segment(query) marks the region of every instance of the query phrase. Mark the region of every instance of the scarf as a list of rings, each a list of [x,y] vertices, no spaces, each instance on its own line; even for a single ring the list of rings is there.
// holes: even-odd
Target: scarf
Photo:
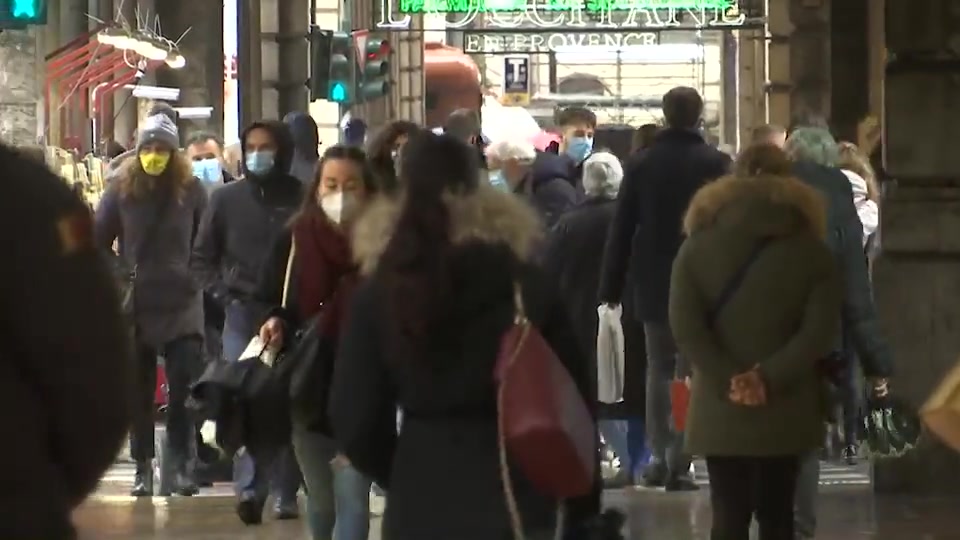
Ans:
[[[338,336],[351,294],[357,282],[357,267],[352,260],[348,235],[327,219],[322,212],[316,211],[301,216],[293,225],[293,238],[296,245],[296,302],[301,320],[307,320],[323,310],[317,321],[319,331],[324,335],[334,337]]]

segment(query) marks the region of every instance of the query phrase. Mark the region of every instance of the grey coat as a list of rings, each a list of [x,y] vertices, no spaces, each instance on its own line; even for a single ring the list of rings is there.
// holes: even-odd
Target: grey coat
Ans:
[[[161,200],[155,191],[139,199],[121,194],[120,182],[111,182],[101,199],[95,217],[95,238],[99,247],[110,251],[116,239],[119,244],[118,268],[137,268],[134,286],[135,321],[138,341],[148,345],[159,346],[179,337],[202,334],[203,326],[202,291],[188,269],[194,239],[201,216],[207,204],[207,194],[199,182],[192,177],[183,182],[186,190],[181,198],[168,205],[152,242],[142,250],[144,238],[157,213]]]

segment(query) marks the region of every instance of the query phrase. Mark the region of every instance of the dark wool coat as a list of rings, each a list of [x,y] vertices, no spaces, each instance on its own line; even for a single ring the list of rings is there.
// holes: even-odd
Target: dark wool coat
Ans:
[[[151,244],[142,249],[144,237],[152,223],[158,216],[164,195],[154,189],[140,198],[122,193],[123,179],[134,171],[134,162],[139,158],[135,155],[120,166],[117,180],[109,184],[100,201],[95,216],[95,236],[98,246],[105,251],[111,251],[116,239],[120,245],[119,262],[123,268],[137,268],[134,286],[135,304],[135,319],[138,341],[154,346],[159,346],[179,337],[191,335],[202,336],[204,327],[202,291],[189,269],[192,247],[207,201],[206,189],[192,175],[188,167],[178,167],[178,181],[181,185],[182,194],[170,203],[160,217],[160,226]],[[175,166],[179,161],[173,160],[170,166]]]
[[[483,185],[473,195],[449,198],[453,247],[448,259],[454,298],[421,358],[398,359],[388,346],[395,328],[390,322],[384,279],[377,271],[377,262],[391,236],[399,206],[386,200],[374,204],[356,226],[353,249],[368,277],[356,290],[343,333],[330,402],[332,429],[350,461],[389,491],[383,526],[384,537],[393,540],[496,540],[512,538],[500,475],[497,438],[496,387],[492,376],[502,334],[514,322],[513,283],[519,281],[528,315],[556,352],[585,396],[589,385],[586,364],[556,290],[538,269],[527,262],[540,228],[538,216],[518,198]],[[514,487],[526,527],[533,532],[551,531],[555,523],[556,503],[535,493],[517,468],[512,469]],[[599,506],[599,483],[594,494],[568,503],[573,521],[595,514]],[[397,437],[395,419],[398,405],[404,412],[402,431]],[[450,482],[454,477],[459,487],[456,497],[451,496]]]
[[[691,454],[711,456],[772,456],[799,455],[815,449],[822,443],[825,414],[823,386],[817,363],[833,351],[839,331],[839,318],[842,290],[836,263],[823,241],[825,233],[825,212],[822,196],[796,179],[777,177],[753,178],[726,178],[701,189],[691,202],[684,227],[689,236],[675,260],[670,291],[669,320],[680,352],[693,367],[691,398],[686,431],[686,447]],[[767,387],[767,405],[750,407],[733,403],[728,397],[732,377],[749,370],[758,365]],[[728,282],[764,238],[770,239],[749,268],[741,284],[718,313],[714,325],[708,325],[709,314]]]

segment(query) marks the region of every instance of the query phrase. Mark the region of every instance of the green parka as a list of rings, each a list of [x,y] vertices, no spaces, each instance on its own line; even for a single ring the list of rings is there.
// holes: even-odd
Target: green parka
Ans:
[[[686,443],[689,453],[704,456],[771,456],[796,455],[815,449],[822,442],[825,413],[822,382],[817,373],[817,361],[829,354],[837,341],[842,293],[836,263],[824,242],[825,210],[821,194],[796,179],[772,176],[742,178],[726,177],[703,188],[693,197],[683,225],[688,237],[674,262],[668,315],[680,354],[693,368],[691,399],[687,420]],[[767,404],[756,408],[735,404],[728,399],[731,378],[758,365],[767,386]],[[770,239],[748,270],[738,290],[728,299],[711,328],[707,318],[722,290],[764,237]]]

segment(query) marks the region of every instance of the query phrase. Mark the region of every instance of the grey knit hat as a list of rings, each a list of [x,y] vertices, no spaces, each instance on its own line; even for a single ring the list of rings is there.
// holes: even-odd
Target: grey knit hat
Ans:
[[[174,150],[178,149],[180,145],[180,141],[178,129],[175,123],[166,114],[157,114],[148,117],[139,131],[139,135],[137,145],[138,150],[147,144],[155,142],[163,143]]]

